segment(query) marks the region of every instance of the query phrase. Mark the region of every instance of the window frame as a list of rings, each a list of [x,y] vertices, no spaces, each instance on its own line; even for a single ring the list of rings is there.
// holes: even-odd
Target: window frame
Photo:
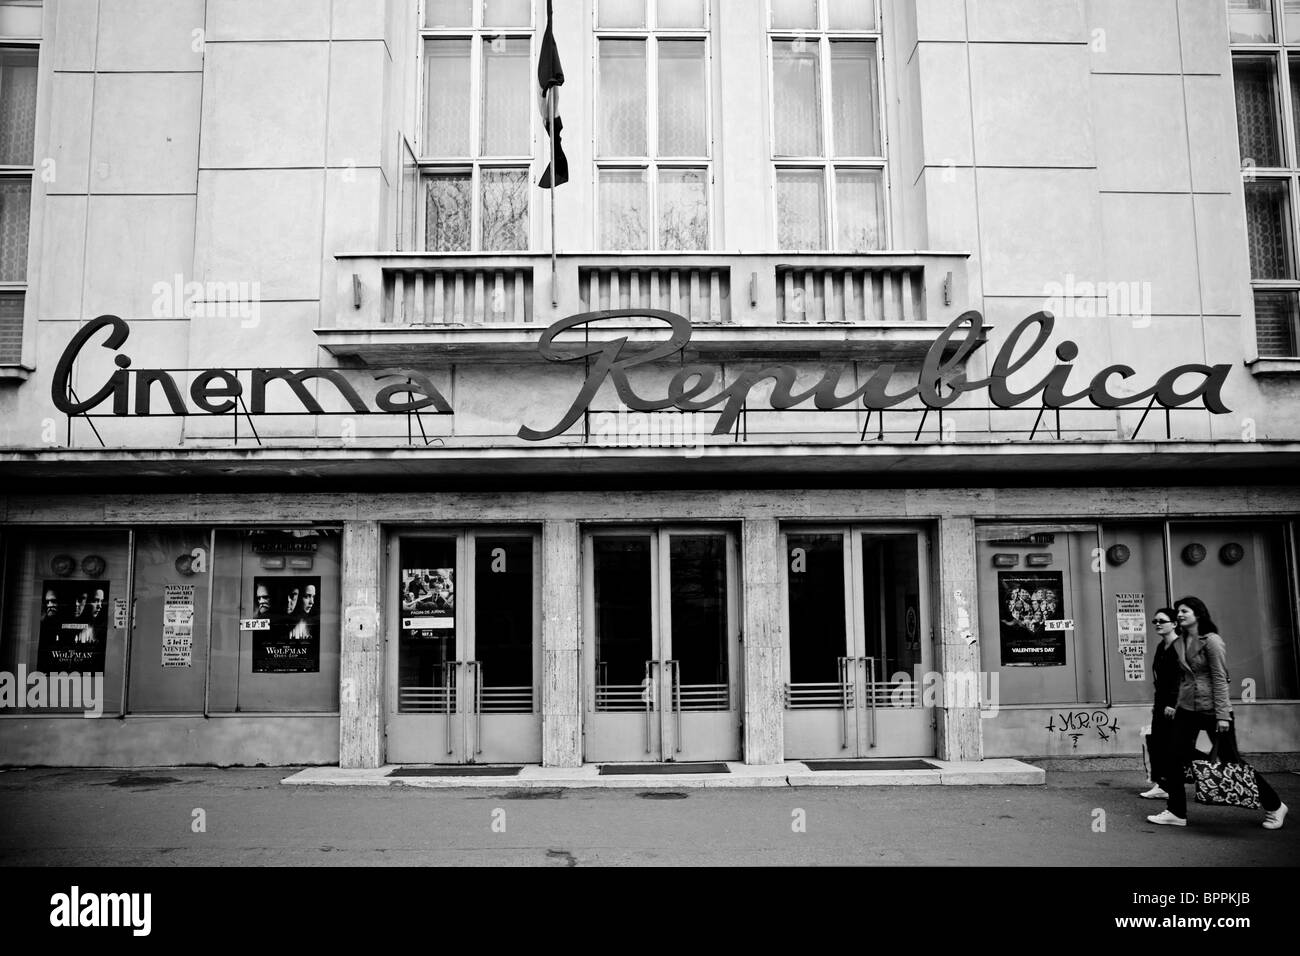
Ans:
[[[1286,355],[1271,355],[1262,357],[1287,359],[1300,357],[1300,215],[1300,133],[1298,129],[1300,100],[1292,95],[1291,71],[1293,67],[1300,74],[1300,22],[1294,39],[1288,38],[1285,31],[1287,11],[1284,0],[1272,0],[1271,11],[1274,41],[1232,41],[1230,36],[1230,55],[1232,60],[1234,93],[1236,89],[1236,66],[1239,60],[1268,60],[1271,64],[1274,78],[1281,166],[1246,165],[1240,156],[1240,118],[1236,114],[1238,160],[1243,179],[1243,210],[1246,214],[1247,238],[1247,263],[1251,273],[1252,313],[1255,317],[1254,341],[1258,352],[1259,326],[1254,304],[1258,293],[1288,293],[1295,307],[1291,317],[1291,352]],[[1245,187],[1259,182],[1279,182],[1285,184],[1288,207],[1286,228],[1287,252],[1292,277],[1285,279],[1257,278],[1249,259],[1250,225],[1248,209],[1245,205]]]
[[[700,253],[715,249],[717,245],[715,107],[712,2],[700,0],[705,13],[703,27],[669,28],[657,27],[657,0],[643,0],[646,15],[644,27],[600,27],[600,0],[594,0],[591,6],[592,40],[592,80],[591,133],[594,198],[593,247],[608,252]],[[704,50],[705,98],[705,155],[664,157],[659,154],[659,43],[684,40],[701,41]],[[646,156],[602,156],[601,152],[599,116],[602,98],[600,45],[605,40],[616,41],[625,40],[644,41],[646,45]],[[639,170],[646,173],[649,211],[648,244],[644,250],[604,249],[601,239],[601,175],[604,170],[615,171]],[[703,248],[696,250],[662,249],[660,233],[659,172],[667,169],[703,170],[705,180],[707,238]]]
[[[19,298],[23,306],[19,324],[20,342],[18,354],[15,360],[8,360],[0,354],[0,368],[12,369],[17,368],[30,370],[31,366],[25,360],[28,343],[28,308],[32,264],[31,245],[35,216],[34,211],[37,198],[36,177],[39,126],[43,103],[41,97],[42,39],[38,37],[22,37],[0,36],[0,51],[15,50],[31,51],[35,56],[37,72],[37,106],[33,132],[33,156],[30,164],[0,164],[0,182],[26,183],[29,188],[29,213],[26,264],[28,273],[19,280],[0,280],[0,298]]]
[[[484,26],[484,4],[471,2],[471,22],[469,26],[447,27],[426,27],[426,0],[417,3],[416,75],[417,81],[415,138],[412,143],[418,187],[415,206],[416,245],[418,251],[470,255],[525,254],[535,250],[538,200],[532,187],[540,124],[535,105],[535,90],[530,87],[529,130],[529,153],[515,156],[483,156],[482,151],[482,122],[485,59],[483,45],[497,38],[528,41],[530,77],[539,52],[537,2],[529,2],[530,22],[527,26],[494,27]],[[458,157],[436,157],[426,154],[428,107],[426,47],[429,40],[467,40],[470,46],[469,79],[469,154]],[[525,169],[528,203],[527,244],[523,249],[487,250],[483,248],[482,221],[482,171],[494,168],[517,169]],[[433,250],[428,247],[426,179],[431,173],[470,173],[471,211],[469,248],[464,250]]]
[[[855,252],[887,250],[893,247],[894,232],[891,197],[889,125],[886,110],[888,99],[886,81],[885,4],[877,2],[875,30],[835,29],[830,26],[830,5],[828,0],[816,0],[818,24],[815,29],[773,27],[772,0],[765,0],[763,10],[766,17],[765,39],[768,89],[768,143],[770,160],[771,220],[773,247],[783,252]],[[776,149],[776,104],[777,92],[775,43],[804,39],[818,44],[821,107],[820,156],[778,156]],[[832,43],[846,41],[868,42],[874,45],[876,56],[876,119],[881,156],[834,156],[834,101]],[[822,174],[822,221],[827,241],[822,249],[783,249],[780,243],[780,217],[778,195],[778,174],[787,170],[817,170]],[[880,173],[881,240],[877,250],[840,249],[839,240],[838,172],[842,170],[872,170]]]

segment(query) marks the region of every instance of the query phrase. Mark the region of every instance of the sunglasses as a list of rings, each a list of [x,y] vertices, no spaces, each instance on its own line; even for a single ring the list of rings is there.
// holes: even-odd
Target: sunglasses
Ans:
[[[1152,623],[1157,626],[1165,624],[1173,624],[1174,622],[1169,620],[1159,619],[1153,619]]]

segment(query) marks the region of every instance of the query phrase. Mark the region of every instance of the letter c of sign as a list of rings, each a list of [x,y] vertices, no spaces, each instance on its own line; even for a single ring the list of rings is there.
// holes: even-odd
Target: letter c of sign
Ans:
[[[56,365],[51,386],[51,397],[56,408],[68,415],[81,414],[97,406],[114,392],[115,386],[111,380],[85,401],[73,401],[70,394],[70,382],[73,364],[90,338],[103,328],[111,326],[112,330],[102,346],[115,351],[123,345],[130,333],[127,323],[119,317],[112,315],[103,315],[91,321],[73,336]],[[130,360],[124,356],[119,356],[116,363],[123,368],[129,366]]]

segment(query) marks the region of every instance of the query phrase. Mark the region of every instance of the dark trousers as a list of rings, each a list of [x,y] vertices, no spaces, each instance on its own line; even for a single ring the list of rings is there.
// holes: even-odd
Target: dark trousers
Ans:
[[[1148,758],[1150,769],[1150,777],[1154,784],[1171,793],[1171,783],[1176,784],[1181,778],[1181,772],[1171,777],[1171,766],[1175,763],[1174,718],[1165,717],[1162,709],[1160,713],[1153,712],[1148,745]]]
[[[1179,708],[1172,723],[1172,746],[1166,749],[1165,768],[1159,781],[1168,794],[1167,809],[1180,818],[1187,818],[1186,794],[1183,779],[1185,766],[1199,756],[1194,749],[1200,730],[1205,730],[1212,740],[1216,739],[1216,719],[1214,714],[1189,711]],[[1276,811],[1281,805],[1281,800],[1262,775],[1256,772],[1262,806],[1265,811]],[[1220,757],[1225,760],[1239,759],[1235,741],[1235,727],[1230,726],[1228,735],[1219,735]]]

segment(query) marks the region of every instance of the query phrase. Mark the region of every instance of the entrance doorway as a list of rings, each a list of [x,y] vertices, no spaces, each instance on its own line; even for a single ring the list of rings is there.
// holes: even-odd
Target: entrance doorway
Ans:
[[[589,762],[649,762],[738,760],[741,756],[739,618],[737,600],[735,536],[728,531],[688,528],[594,531],[584,538],[584,679],[585,759]]]
[[[934,754],[932,712],[922,707],[921,682],[932,665],[932,642],[930,638],[928,540],[921,530],[857,526],[786,529],[784,534],[787,610],[783,664],[785,685],[785,754],[791,759],[927,756]]]
[[[541,759],[540,676],[540,543],[537,534],[512,530],[462,530],[395,534],[389,541],[388,699],[387,760],[397,763],[539,763]]]

